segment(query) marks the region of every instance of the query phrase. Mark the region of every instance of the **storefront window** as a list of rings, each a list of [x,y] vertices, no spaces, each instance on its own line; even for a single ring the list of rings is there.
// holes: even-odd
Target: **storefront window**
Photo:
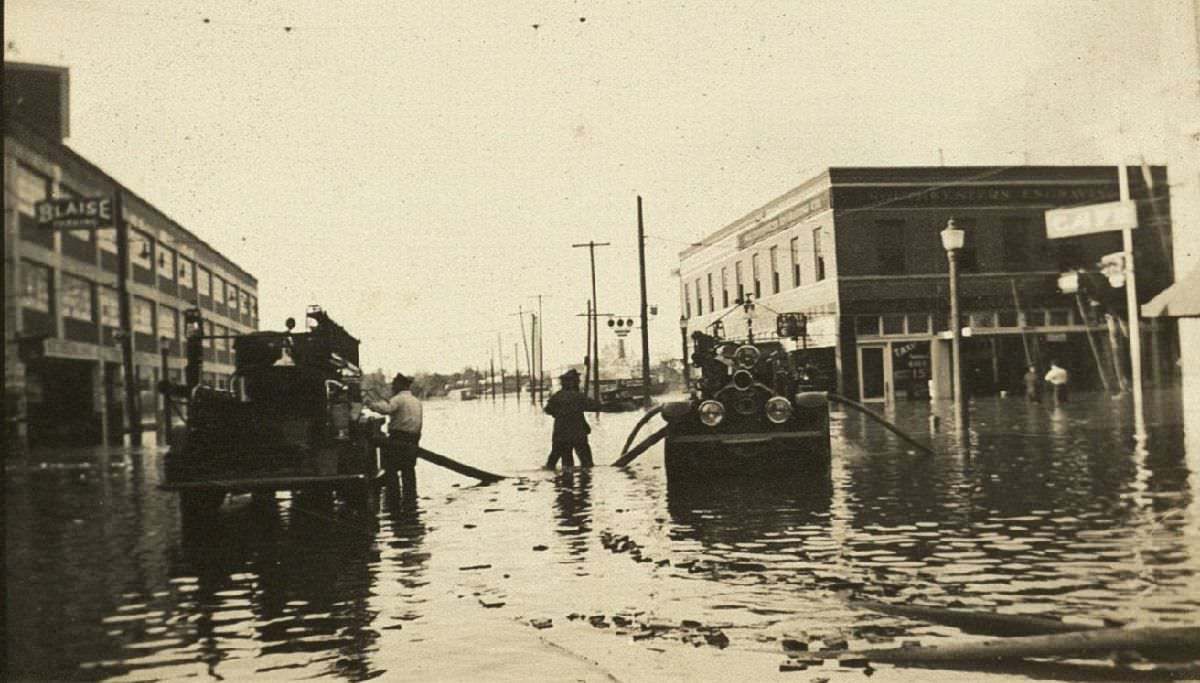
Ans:
[[[925,314],[909,314],[907,317],[907,329],[909,334],[920,334],[929,332],[929,317]]]
[[[191,289],[195,289],[194,276],[194,266],[192,261],[185,257],[179,255],[177,259],[178,265],[178,283],[185,288]]]
[[[883,330],[883,334],[888,335],[895,335],[904,334],[905,330],[905,316],[902,314],[892,314],[883,316],[882,320]]]
[[[995,312],[977,312],[970,314],[969,323],[972,328],[981,329],[991,328],[995,327]]]
[[[61,284],[61,300],[62,312],[65,317],[92,323],[94,314],[92,287],[92,283],[86,279],[63,272]]]
[[[880,332],[880,321],[878,316],[857,316],[855,320],[856,333],[861,336],[878,336]]]
[[[152,254],[153,252],[153,242],[149,235],[134,229],[129,230],[129,239],[130,243],[129,247],[131,263],[145,270],[153,270]]]
[[[160,245],[158,252],[158,273],[159,277],[174,281],[176,276],[175,269],[175,252],[168,248]]]
[[[199,295],[204,296],[210,296],[212,288],[211,273],[205,268],[201,266],[196,266],[196,289]]]
[[[35,203],[45,199],[49,196],[49,178],[22,164],[17,163],[15,176],[17,207],[20,213],[31,217],[35,216]]]
[[[133,297],[133,326],[134,332],[144,334],[153,335],[155,331],[154,318],[154,303],[146,299],[139,297]]]
[[[172,340],[178,339],[178,310],[172,307],[163,305],[159,307],[158,330],[158,334],[159,338],[166,338]]]
[[[102,325],[117,328],[120,326],[119,299],[116,289],[106,286],[101,286],[99,292],[100,316]]]
[[[26,308],[45,313],[50,313],[50,287],[51,277],[50,268],[41,264],[28,261],[22,261],[22,276],[21,305]]]

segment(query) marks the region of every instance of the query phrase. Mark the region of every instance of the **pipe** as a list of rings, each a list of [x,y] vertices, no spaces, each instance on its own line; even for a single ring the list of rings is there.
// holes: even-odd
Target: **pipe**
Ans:
[[[636,435],[645,424],[655,415],[662,412],[662,405],[653,408],[642,416],[629,435],[621,451],[622,456],[629,450],[630,445]]]
[[[618,460],[612,464],[616,467],[623,467],[631,462],[656,443],[664,439],[670,426],[665,426],[648,437],[631,450],[621,456]]]
[[[1031,657],[1092,656],[1104,656],[1114,651],[1135,650],[1146,656],[1165,659],[1190,658],[1200,649],[1200,627],[1149,627],[1132,629],[1112,628],[1034,636],[1013,637],[971,642],[954,642],[938,645],[852,651],[822,651],[814,654],[825,657],[838,657],[851,654],[876,662],[923,664],[975,661],[993,661]]]
[[[924,605],[893,604],[867,600],[851,600],[849,605],[876,612],[955,627],[968,633],[996,636],[1028,636],[1096,630],[1104,627],[1085,624],[1069,623],[1050,618],[1025,615],[1016,615],[981,612]]]
[[[908,443],[926,454],[933,455],[934,451],[930,447],[923,444],[904,432],[881,416],[857,402],[840,395],[832,393],[826,393],[829,400],[855,409],[872,419]]]
[[[417,455],[433,464],[441,466],[463,475],[477,479],[484,483],[492,483],[506,478],[506,477],[481,470],[464,464],[442,455],[427,450],[423,448],[417,448]]]

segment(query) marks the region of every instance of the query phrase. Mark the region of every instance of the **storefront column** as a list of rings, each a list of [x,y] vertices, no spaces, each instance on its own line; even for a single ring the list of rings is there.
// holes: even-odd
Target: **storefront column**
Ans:
[[[930,342],[930,371],[931,377],[930,396],[931,400],[953,399],[952,368],[952,353],[951,340],[937,338]]]
[[[110,442],[110,426],[108,416],[107,394],[105,384],[104,359],[101,353],[99,358],[94,363],[92,372],[93,402],[94,410],[99,413],[101,432],[101,446],[107,446]]]

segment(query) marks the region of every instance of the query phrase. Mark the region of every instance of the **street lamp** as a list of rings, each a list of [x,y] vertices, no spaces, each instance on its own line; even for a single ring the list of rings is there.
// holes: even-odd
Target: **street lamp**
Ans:
[[[682,362],[683,360],[682,373],[686,391],[690,391],[690,368],[688,356],[688,342],[687,338],[688,324],[688,318],[681,315],[679,319],[682,347]]]
[[[965,429],[967,422],[967,408],[962,389],[961,350],[961,328],[958,291],[958,253],[963,247],[965,239],[965,232],[957,227],[952,217],[947,223],[947,227],[940,233],[942,244],[947,254],[949,269],[950,324],[952,343],[952,381],[956,428],[961,432]]]

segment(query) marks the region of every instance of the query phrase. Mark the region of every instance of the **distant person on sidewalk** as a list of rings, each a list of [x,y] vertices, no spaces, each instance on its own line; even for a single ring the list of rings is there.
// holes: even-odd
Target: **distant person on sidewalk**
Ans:
[[[1055,403],[1059,404],[1068,402],[1068,390],[1069,374],[1067,370],[1059,365],[1057,360],[1052,360],[1050,364],[1050,368],[1045,377],[1045,381],[1051,384]]]
[[[1027,402],[1036,403],[1041,403],[1041,383],[1042,379],[1037,370],[1036,366],[1031,364],[1027,367],[1027,371],[1023,377],[1025,392],[1025,398]]]
[[[597,403],[587,397],[579,390],[580,376],[576,370],[572,369],[560,376],[561,389],[550,397],[544,408],[545,413],[555,418],[552,436],[552,447],[545,468],[553,470],[561,458],[564,469],[573,467],[573,453],[578,454],[581,467],[593,467],[593,460],[588,438],[590,428],[584,416],[585,411],[598,409]]]
[[[405,497],[411,499],[415,493],[415,464],[421,436],[423,417],[422,405],[411,391],[412,379],[398,372],[392,382],[392,397],[385,401],[367,401],[366,406],[372,410],[389,416],[388,442],[381,453],[388,484],[397,490],[400,484],[397,473],[402,477]]]

